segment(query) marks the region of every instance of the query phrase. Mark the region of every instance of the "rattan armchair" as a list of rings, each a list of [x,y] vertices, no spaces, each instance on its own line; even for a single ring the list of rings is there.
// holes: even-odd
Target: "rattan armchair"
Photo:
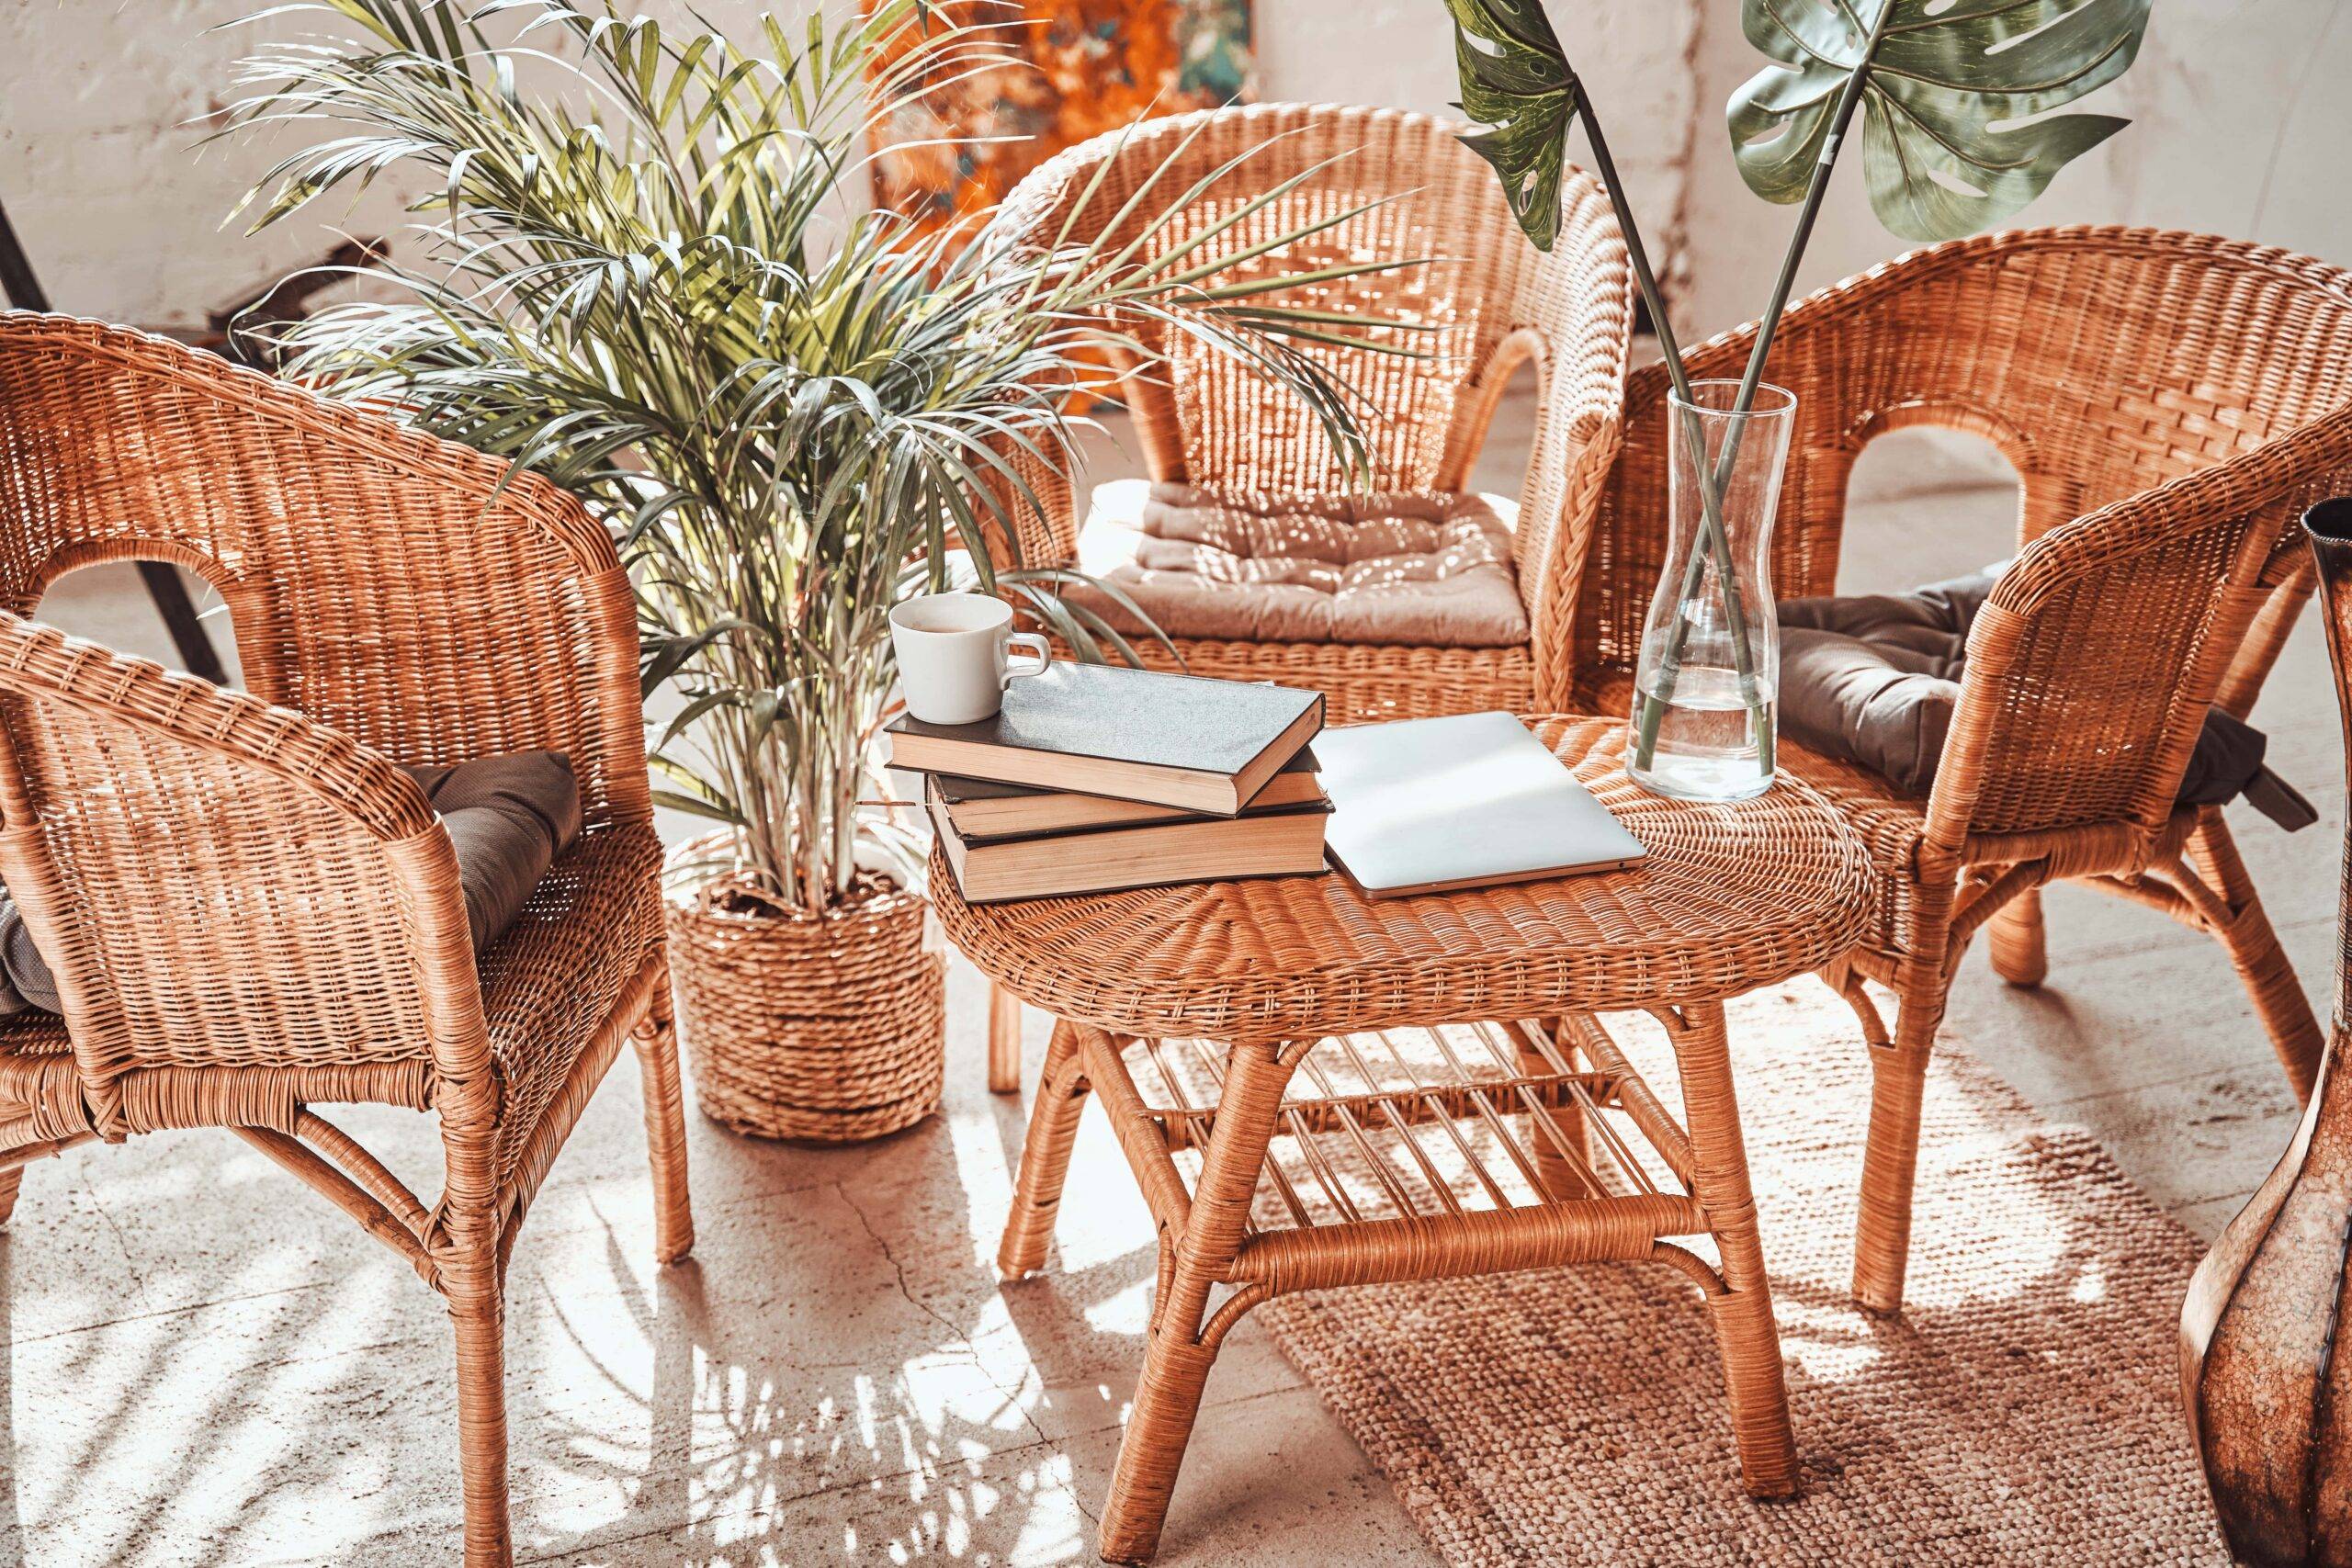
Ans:
[[[2312,1010],[2277,941],[2219,807],[2177,808],[2174,800],[2209,704],[2246,716],[2310,589],[2308,559],[2291,526],[2304,504],[2352,479],[2352,275],[2305,257],[2206,237],[2138,230],[2078,228],[1994,234],[1916,252],[1802,301],[1784,319],[1769,373],[1800,400],[1774,548],[1775,590],[1784,598],[1833,592],[1849,474],[1866,444],[1904,425],[1949,426],[1986,436],[2021,475],[2020,552],[1973,626],[1960,703],[1931,795],[1905,799],[1875,773],[1783,743],[1782,765],[1832,797],[1866,833],[1887,889],[1869,940],[1830,975],[1861,1015],[1876,1071],[1854,1272],[1858,1298],[1891,1312],[1902,1303],[1925,1072],[1953,971],[1981,929],[1998,974],[2025,987],[2047,971],[2038,888],[2055,878],[2077,879],[2156,908],[2219,940],[2240,976],[2299,1096],[2308,1096],[2323,1044]],[[1625,443],[1589,543],[1574,644],[1580,696],[1600,712],[1626,712],[1641,627],[1664,547],[1667,377],[1649,367],[1630,381]],[[1685,356],[1693,376],[1736,375],[1753,343],[1752,328],[1710,340]],[[1892,987],[1899,1008],[1890,1033],[1860,987],[1864,976]]]
[[[0,1218],[29,1161],[85,1143],[183,1126],[227,1128],[322,1192],[447,1298],[454,1328],[467,1562],[509,1561],[502,1281],[522,1215],[592,1092],[633,1033],[644,1080],[660,1257],[675,1260],[692,1247],[680,1099],[639,698],[632,592],[605,533],[568,495],[492,460],[142,333],[60,318],[9,312],[0,321],[0,868],[58,979],[64,1017],[22,1013],[0,1029]],[[504,936],[476,962],[449,836],[400,762],[436,762],[537,747],[567,752],[581,784],[585,827]],[[204,576],[226,600],[250,696],[111,652],[27,620],[49,583],[73,567],[117,558],[167,559]],[[315,1107],[365,1100],[437,1114],[447,1180],[437,1199],[417,1197]]]
[[[1559,238],[1551,253],[1538,253],[1517,227],[1490,167],[1459,141],[1459,124],[1392,109],[1272,104],[1172,117],[1094,139],[1044,163],[1007,197],[1006,217],[1041,243],[1123,244],[1214,171],[1242,159],[1176,212],[1171,235],[1187,236],[1234,220],[1247,205],[1329,159],[1337,163],[1234,222],[1218,243],[1238,252],[1346,206],[1385,200],[1372,212],[1242,265],[1261,276],[1389,258],[1427,264],[1286,291],[1285,302],[1340,313],[1437,325],[1437,333],[1397,335],[1425,357],[1412,359],[1356,350],[1313,350],[1362,400],[1374,491],[1463,491],[1509,380],[1532,363],[1540,400],[1532,456],[1519,496],[1512,563],[1532,632],[1525,646],[1482,648],[1171,637],[1182,667],[1196,674],[1320,689],[1332,724],[1480,710],[1542,711],[1564,706],[1571,674],[1566,637],[1577,561],[1563,541],[1584,535],[1614,454],[1633,319],[1631,266],[1603,191],[1587,174],[1568,172]],[[1151,479],[1263,494],[1344,491],[1349,481],[1320,427],[1301,405],[1235,360],[1144,324],[1136,336],[1163,361],[1147,371],[1118,366],[1137,445]],[[1083,516],[1066,482],[1037,475],[1044,513],[1023,515],[1018,553],[1030,565],[1077,560]],[[991,1015],[991,1086],[1010,1091],[1017,1065],[1016,1012],[1001,993]],[[1174,667],[1159,645],[1137,639],[1147,663]]]
[[[1562,541],[1585,526],[1614,454],[1634,310],[1630,264],[1602,190],[1588,175],[1568,173],[1560,234],[1552,253],[1538,253],[1519,231],[1488,165],[1461,143],[1456,123],[1390,109],[1269,104],[1172,117],[1098,137],[1042,164],[1007,197],[1005,219],[1038,241],[1123,245],[1172,207],[1171,239],[1234,221],[1217,242],[1237,253],[1345,206],[1383,200],[1375,209],[1202,283],[1385,259],[1425,264],[1285,291],[1283,303],[1441,328],[1397,337],[1423,358],[1340,349],[1312,350],[1361,397],[1374,491],[1463,491],[1507,384],[1521,365],[1534,365],[1541,404],[1513,540],[1518,585],[1532,630],[1528,645],[1499,649],[1172,638],[1193,673],[1311,686],[1327,694],[1332,723],[1505,707],[1519,711],[1556,705],[1569,677],[1564,632],[1574,587]],[[1137,445],[1151,479],[1248,492],[1331,491],[1349,483],[1326,435],[1304,406],[1234,359],[1148,322],[1136,334],[1162,362],[1146,372],[1119,365]],[[1028,564],[1075,560],[1082,518],[1066,486],[1041,492],[1047,514],[1024,516],[1019,544]],[[1284,181],[1336,158],[1328,169],[1233,221]],[[1181,207],[1176,198],[1238,157],[1243,160]]]

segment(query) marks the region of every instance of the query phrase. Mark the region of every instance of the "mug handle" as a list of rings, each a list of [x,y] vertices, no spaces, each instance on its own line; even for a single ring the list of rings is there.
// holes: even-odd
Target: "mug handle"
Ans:
[[[1041,674],[1050,666],[1052,660],[1049,642],[1043,635],[1016,633],[1009,636],[1006,641],[1008,658],[1002,683],[1008,685],[1014,680]],[[1014,664],[1009,655],[1023,651],[1035,660],[1035,664],[1023,667]]]

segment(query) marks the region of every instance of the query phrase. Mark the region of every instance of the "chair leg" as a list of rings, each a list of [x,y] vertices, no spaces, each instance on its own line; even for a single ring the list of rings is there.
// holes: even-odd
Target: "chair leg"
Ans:
[[[2047,977],[2048,964],[2041,893],[2039,888],[2029,888],[1995,911],[1986,923],[1990,959],[1996,975],[2007,984],[2023,988],[2036,987]]]
[[[1551,1131],[1536,1125],[1531,1116],[1530,1136],[1538,1180],[1545,1196],[1556,1201],[1599,1196],[1581,1173],[1592,1168],[1590,1129],[1581,1107],[1571,1100],[1542,1114]],[[1532,1076],[1554,1071],[1552,1061],[1540,1047],[1522,1039],[1518,1054],[1521,1070]],[[1557,1043],[1563,1039],[1557,1020],[1544,1020],[1540,1022],[1548,1038]],[[1569,1049],[1562,1043],[1553,1048],[1557,1056],[1566,1060]]]
[[[1272,1043],[1235,1045],[1183,1237],[1155,1307],[1146,1362],[1122,1440],[1100,1527],[1098,1553],[1109,1562],[1140,1563],[1155,1555],[1176,1479],[1220,1339],[1203,1331],[1211,1291],[1237,1255],[1276,1122],[1282,1094],[1295,1064]]]
[[[1946,998],[1939,977],[1930,995],[1905,994],[1901,1000],[1893,1041],[1871,1040],[1872,1097],[1859,1206],[1853,1291],[1860,1303],[1871,1312],[1893,1315],[1901,1310],[1906,1269],[1926,1074]]]
[[[687,1170],[687,1154],[673,998],[665,973],[647,1014],[633,1032],[633,1042],[639,1064],[655,1202],[657,1261],[665,1264],[680,1261],[691,1252],[695,1240]]]
[[[1057,1021],[1027,1128],[1012,1205],[999,1252],[1000,1277],[1008,1280],[1020,1280],[1041,1268],[1052,1234],[1080,1116],[1091,1090],[1079,1048],[1081,1036],[1077,1026]]]
[[[494,1244],[484,1247],[480,1267],[466,1270],[469,1280],[453,1282],[450,1310],[456,1336],[458,1393],[459,1456],[464,1500],[464,1561],[468,1568],[507,1568],[513,1562],[510,1514],[503,1344],[503,1302],[498,1289]]]
[[[1726,1032],[1720,1003],[1686,1005],[1674,1041],[1694,1163],[1694,1190],[1719,1250],[1725,1292],[1710,1297],[1744,1483],[1750,1495],[1761,1497],[1789,1497],[1798,1491],[1798,1470],[1781,1354],[1733,1082]]]
[[[24,1168],[19,1166],[0,1172],[0,1227],[5,1227],[11,1217],[20,1193]]]
[[[2215,932],[2227,952],[2301,1103],[2307,1103],[2316,1081],[2325,1040],[2308,998],[2279,943],[2223,819],[2216,809],[2203,812],[2188,846],[2233,915],[2229,926]]]
[[[989,987],[988,1037],[988,1088],[996,1094],[1019,1093],[1022,1047],[1022,1003],[1017,996],[992,980]]]

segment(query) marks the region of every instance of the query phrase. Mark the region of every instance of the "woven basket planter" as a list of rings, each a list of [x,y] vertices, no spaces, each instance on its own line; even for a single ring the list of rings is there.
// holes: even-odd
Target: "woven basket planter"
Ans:
[[[730,877],[671,890],[665,917],[681,1032],[702,1111],[738,1134],[840,1144],[883,1136],[912,1125],[937,1109],[944,1075],[944,956],[925,942],[926,900],[895,886],[819,917],[779,912]],[[712,840],[681,847],[678,862],[713,853]]]

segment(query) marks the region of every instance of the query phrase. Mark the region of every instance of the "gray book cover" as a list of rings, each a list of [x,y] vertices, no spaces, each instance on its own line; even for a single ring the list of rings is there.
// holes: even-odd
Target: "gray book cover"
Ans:
[[[1280,686],[1166,674],[1122,667],[1055,660],[1044,673],[1011,682],[998,716],[959,727],[929,725],[904,715],[887,728],[893,734],[1220,775],[1238,775],[1311,709],[1320,710],[1321,694]]]

